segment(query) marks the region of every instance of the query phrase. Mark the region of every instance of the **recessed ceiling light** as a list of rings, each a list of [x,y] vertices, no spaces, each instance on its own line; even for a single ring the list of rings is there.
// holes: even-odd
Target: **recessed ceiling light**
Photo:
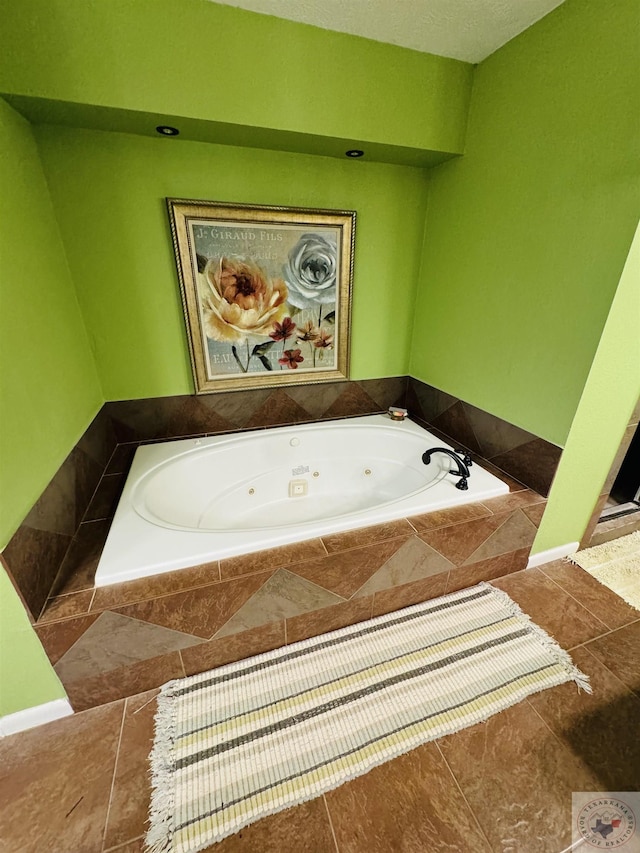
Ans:
[[[167,136],[177,136],[181,132],[177,128],[169,126],[160,125],[156,127],[156,130],[159,134]]]
[[[346,156],[350,158],[359,158],[364,156],[364,152],[363,150],[355,149],[350,149],[345,152]]]

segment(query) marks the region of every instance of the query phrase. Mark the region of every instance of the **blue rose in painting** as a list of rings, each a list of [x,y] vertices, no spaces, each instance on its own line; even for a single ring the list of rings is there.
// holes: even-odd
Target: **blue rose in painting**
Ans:
[[[309,233],[303,235],[290,253],[287,261],[283,268],[283,276],[288,287],[288,301],[297,308],[305,309],[334,302],[336,297],[337,249],[335,238],[315,233]]]

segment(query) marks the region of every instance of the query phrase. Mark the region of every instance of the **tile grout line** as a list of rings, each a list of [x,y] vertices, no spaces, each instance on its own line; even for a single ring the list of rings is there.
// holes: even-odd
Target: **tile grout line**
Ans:
[[[322,795],[331,832],[335,847],[336,853],[340,853],[335,832],[328,804],[325,793],[322,794]]]
[[[114,847],[111,847],[107,849],[103,849],[103,853],[117,853],[124,850],[131,844],[135,842],[140,840],[144,840],[145,836],[144,835],[140,835]]]
[[[589,640],[581,646],[574,646],[574,649],[569,649],[572,651],[579,648],[583,649],[598,663],[607,670],[608,673],[613,676],[617,682],[623,686],[627,693],[628,693],[632,696],[636,696],[640,702],[640,696],[636,693],[634,689],[627,684],[611,669],[597,657],[588,647],[591,640]],[[599,640],[600,636],[595,638]]]
[[[554,580],[553,578],[546,574],[541,567],[537,567],[545,577],[553,583],[556,587],[564,592],[599,622],[608,629],[604,634],[597,636],[599,637],[611,632],[618,629],[611,629],[610,626],[594,613],[582,602],[571,593]],[[606,588],[609,589],[606,585],[602,585]],[[623,625],[618,627],[624,627]],[[576,645],[582,645],[581,643]]]
[[[637,697],[640,702],[640,696],[633,687],[631,687],[624,682],[621,678],[593,653],[588,647],[588,643],[582,646],[587,653],[598,663],[606,669],[625,689],[630,695]]]
[[[186,669],[184,663],[182,655],[182,649],[177,649],[177,650],[179,656],[180,664],[182,671],[182,677],[186,678],[187,677],[186,673]]]
[[[563,591],[581,605],[585,609],[594,616],[603,624],[611,630],[609,631],[614,631],[640,620],[640,617],[633,619],[628,622],[618,626],[616,628],[612,628],[588,608],[586,604],[582,602],[560,584],[550,575],[545,572],[543,566],[547,564],[543,564],[542,566],[537,567],[545,576]],[[613,590],[605,584],[600,584],[603,588],[608,590],[618,597],[623,603],[629,604]],[[583,569],[588,576],[594,577]],[[575,565],[580,568],[577,564],[569,563],[569,565]],[[597,581],[597,577],[593,579]]]
[[[113,772],[110,789],[108,804],[102,836],[101,849],[104,849],[113,797],[115,786],[115,782],[118,766],[119,756],[128,700],[124,697],[122,715],[119,733],[115,756]]]
[[[572,651],[575,649],[585,647],[591,643],[602,639],[618,631],[636,624],[640,621],[640,617],[627,624],[614,629],[608,629],[605,633],[601,634],[570,647],[567,651]]]
[[[474,820],[481,834],[485,839],[487,843],[489,851],[493,851],[495,849],[486,835],[480,822],[469,802],[463,790],[443,752],[436,738],[433,742],[458,790],[462,798]]]

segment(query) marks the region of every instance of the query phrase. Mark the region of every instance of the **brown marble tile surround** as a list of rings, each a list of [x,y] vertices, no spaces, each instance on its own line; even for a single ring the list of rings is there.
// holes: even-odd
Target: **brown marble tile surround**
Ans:
[[[407,391],[406,406],[412,416],[452,438],[461,446],[489,462],[542,495],[547,496],[562,452],[561,448],[500,418],[409,376]]]
[[[578,692],[572,683],[541,692],[475,726],[417,748],[308,803],[262,819],[202,853],[363,853],[397,851],[445,853],[559,853],[571,844],[571,792],[577,790],[611,791],[640,790],[640,740],[619,735],[636,731],[640,723],[640,698],[634,691],[640,677],[640,620],[603,586],[574,573],[578,568],[561,561],[544,565],[544,571],[517,572],[500,583],[529,613],[536,612],[549,597],[548,581],[562,600],[543,626],[561,640],[562,611],[569,598],[584,611],[580,623],[600,631],[595,620],[616,624],[599,636],[590,629],[570,652],[574,661],[591,679],[593,693]],[[152,689],[0,741],[0,836],[9,850],[38,853],[44,849],[107,853],[142,853],[150,795],[147,761],[152,742],[157,690]],[[284,625],[262,628],[257,651],[283,645]],[[230,659],[209,643],[210,665],[224,664]],[[621,646],[633,667],[620,669]],[[243,646],[242,634],[227,640]],[[577,639],[565,634],[566,644]]]
[[[63,560],[83,518],[117,442],[111,419],[103,407],[92,422],[7,545],[1,556],[2,563],[20,594],[32,620],[37,619],[50,593]]]
[[[47,598],[68,579],[77,539],[87,535],[80,523],[112,518],[135,448],[139,443],[183,437],[211,435],[247,429],[382,412],[392,405],[401,405],[405,399],[407,379],[403,376],[375,380],[347,381],[272,390],[252,390],[200,396],[189,395],[111,402],[104,405],[6,547],[1,558],[33,621],[39,617]]]
[[[50,602],[35,627],[66,688],[75,709],[83,709],[155,687],[167,680],[167,673],[195,672],[353,623],[473,584],[515,572],[525,567],[544,498],[514,483],[508,495],[482,503],[462,506],[283,547],[101,589],[94,590],[92,576],[100,553],[91,537],[86,537],[89,559],[78,554],[81,570]],[[123,626],[131,634],[132,660],[115,667],[128,646],[121,636],[113,650],[101,631],[98,646],[92,640],[100,613],[126,617]],[[165,653],[157,657],[158,643],[165,644]],[[88,675],[87,661],[94,667],[95,674]],[[143,645],[146,636],[150,636],[148,650]],[[147,630],[156,625],[156,637]]]
[[[268,390],[254,390],[197,396],[190,395],[111,402],[105,404],[5,549],[0,558],[24,602],[32,621],[36,621],[49,597],[67,585],[72,574],[77,576],[76,553],[86,536],[96,536],[101,530],[84,526],[91,522],[104,522],[112,517],[136,447],[139,443],[352,416],[382,412],[392,405],[408,406],[413,417],[449,434],[442,437],[469,447],[475,453],[492,459],[500,474],[509,473],[544,495],[552,474],[554,449],[532,435],[407,376],[368,380],[350,381]]]

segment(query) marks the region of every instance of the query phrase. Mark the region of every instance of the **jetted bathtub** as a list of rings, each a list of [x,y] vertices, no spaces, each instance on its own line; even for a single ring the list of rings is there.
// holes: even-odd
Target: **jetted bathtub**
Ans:
[[[455,463],[445,454],[435,453],[427,466],[421,456],[429,447],[450,447],[411,421],[394,422],[384,414],[326,422],[147,445],[138,448],[96,572],[95,586],[103,586],[325,535],[497,496],[508,492],[508,486],[476,464],[471,469],[468,492],[456,489]]]

